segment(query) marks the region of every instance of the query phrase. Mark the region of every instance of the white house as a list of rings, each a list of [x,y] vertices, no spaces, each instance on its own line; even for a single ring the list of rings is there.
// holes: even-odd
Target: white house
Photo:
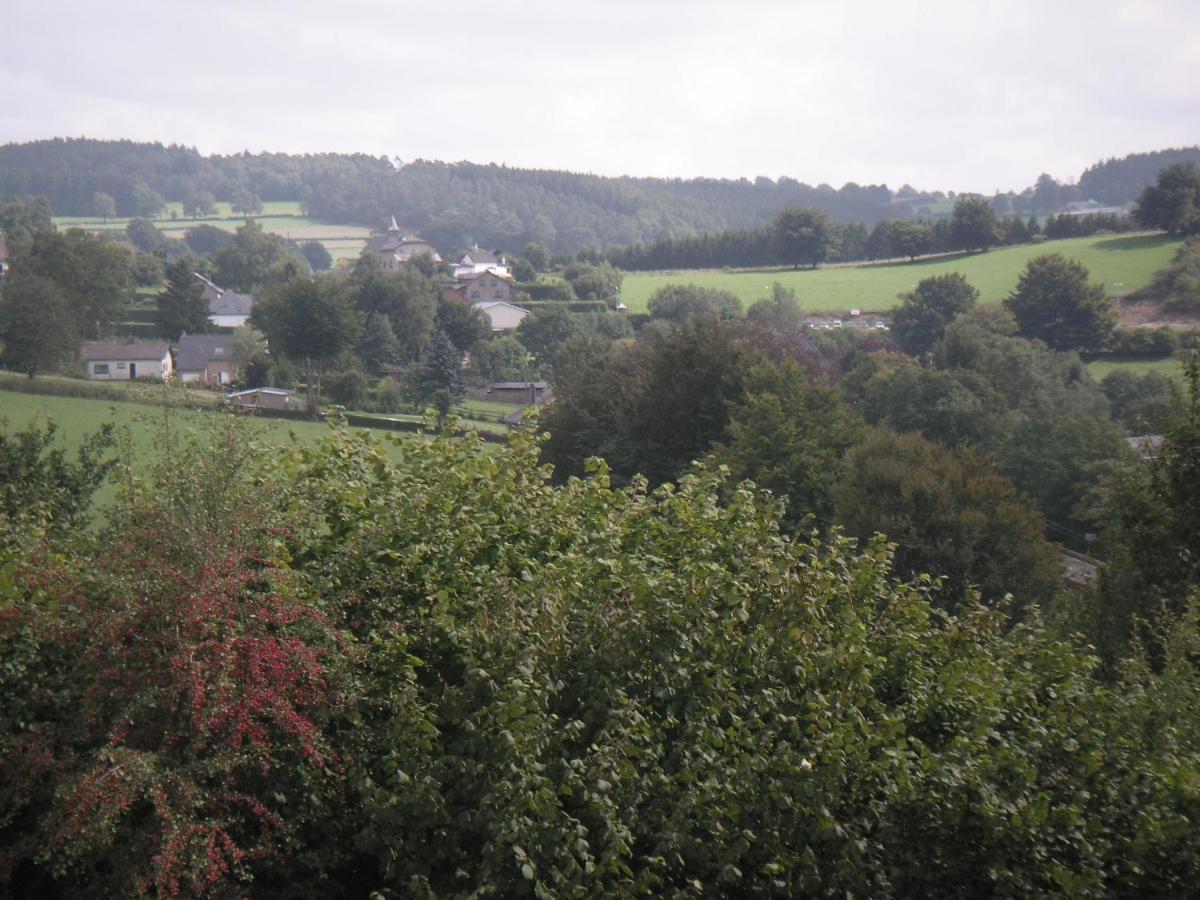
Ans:
[[[434,263],[441,263],[442,259],[436,249],[428,242],[416,236],[404,235],[393,216],[387,233],[372,236],[362,251],[363,255],[375,255],[380,259],[381,265],[385,270],[394,271],[421,255],[429,255]]]
[[[223,289],[198,273],[192,274],[203,286],[202,295],[208,305],[209,312],[208,321],[217,328],[238,328],[246,323],[252,310],[255,298],[245,295],[241,295],[229,290]]]
[[[491,272],[503,278],[511,277],[510,269],[504,256],[486,250],[482,250],[476,245],[464,254],[459,263],[455,265],[453,274],[456,279],[484,272]]]
[[[475,302],[472,306],[484,313],[490,321],[493,334],[515,330],[529,313],[528,310],[503,301]]]
[[[165,341],[129,344],[88,343],[83,346],[83,358],[86,368],[86,378],[93,380],[122,380],[131,381],[137,378],[152,378],[158,380],[166,380],[171,376],[173,369],[169,346]]]

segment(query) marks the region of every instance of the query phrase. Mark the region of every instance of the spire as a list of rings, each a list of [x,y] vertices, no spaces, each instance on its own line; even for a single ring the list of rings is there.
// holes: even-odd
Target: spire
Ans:
[[[401,230],[396,221],[394,214],[391,217],[391,221],[388,230],[390,232],[400,232]]]

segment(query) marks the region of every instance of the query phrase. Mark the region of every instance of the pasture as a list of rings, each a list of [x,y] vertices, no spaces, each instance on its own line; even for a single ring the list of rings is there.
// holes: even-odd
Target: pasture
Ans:
[[[1181,240],[1158,234],[1092,236],[995,249],[986,253],[907,263],[819,268],[815,270],[759,270],[751,271],[695,270],[672,272],[626,272],[620,296],[631,312],[645,312],[652,292],[668,284],[690,284],[730,291],[739,297],[745,307],[768,295],[775,281],[795,292],[804,311],[814,313],[844,313],[855,307],[871,313],[889,310],[899,304],[898,294],[911,290],[921,279],[952,272],[962,273],[981,293],[981,302],[999,301],[1014,289],[1027,261],[1039,255],[1055,253],[1080,261],[1089,271],[1092,279],[1103,283],[1110,294],[1125,295],[1149,283],[1154,273],[1169,264]]]
[[[1086,364],[1087,371],[1093,380],[1099,382],[1113,371],[1123,371],[1136,376],[1140,376],[1152,371],[1181,381],[1183,374],[1182,362],[1173,356],[1160,359],[1149,360],[1143,359],[1129,359],[1125,360],[1108,358],[1094,360]]]
[[[335,259],[349,259],[357,257],[371,232],[369,227],[326,223],[304,216],[299,201],[270,201],[263,204],[263,212],[253,218],[266,231],[297,242],[313,240],[320,241]],[[232,212],[228,203],[217,203],[216,215],[199,218],[183,218],[180,202],[167,203],[166,213],[153,221],[155,225],[166,237],[182,239],[188,229],[201,224],[209,225],[232,233],[245,222],[245,217]],[[54,216],[53,221],[58,228],[76,227],[95,232],[124,233],[129,218],[102,219],[92,216]]]

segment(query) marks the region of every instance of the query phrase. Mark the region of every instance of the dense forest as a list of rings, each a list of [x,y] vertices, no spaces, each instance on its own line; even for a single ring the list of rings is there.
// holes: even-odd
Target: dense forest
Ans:
[[[561,253],[589,248],[634,245],[663,239],[762,228],[783,208],[804,207],[823,211],[838,221],[869,226],[886,219],[930,218],[946,212],[947,193],[918,191],[906,185],[894,191],[884,185],[811,186],[791,178],[719,179],[614,178],[562,171],[531,170],[464,162],[413,161],[403,164],[362,154],[243,154],[203,156],[194,149],[174,145],[81,139],[55,139],[0,147],[0,200],[45,195],[58,215],[96,215],[97,194],[112,198],[116,215],[142,215],[147,194],[190,204],[197,195],[232,201],[243,191],[265,200],[300,200],[309,215],[328,221],[382,226],[394,213],[406,228],[419,232],[436,245],[457,246],[473,242],[515,250],[535,241]],[[1090,168],[1079,186],[1059,185],[1046,174],[1021,194],[998,195],[994,202],[999,214],[1027,215],[1039,211],[1053,211],[1065,198],[1128,202],[1167,162],[1200,157],[1200,149],[1188,150],[1136,155]]]

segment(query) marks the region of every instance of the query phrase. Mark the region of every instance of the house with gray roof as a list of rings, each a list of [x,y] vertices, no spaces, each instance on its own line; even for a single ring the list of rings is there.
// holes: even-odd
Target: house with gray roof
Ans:
[[[151,378],[157,380],[165,380],[172,376],[173,368],[169,345],[165,342],[152,342],[125,344],[90,342],[83,345],[82,356],[85,365],[87,378],[93,380],[119,380],[130,381],[140,378]]]
[[[184,335],[179,339],[179,348],[175,366],[177,377],[184,382],[196,382],[212,384],[228,384],[236,380],[239,374],[238,367],[233,357],[232,339],[230,335]]]
[[[202,295],[208,305],[209,314],[208,319],[213,326],[223,328],[237,328],[245,324],[251,313],[254,302],[254,297],[239,294],[233,291],[221,288],[200,273],[193,273],[193,277],[202,284]]]
[[[374,235],[369,238],[362,255],[374,255],[379,259],[382,267],[388,271],[394,271],[422,255],[429,255],[434,263],[442,263],[442,257],[430,243],[421,238],[411,235],[405,235],[393,215],[387,233]]]

